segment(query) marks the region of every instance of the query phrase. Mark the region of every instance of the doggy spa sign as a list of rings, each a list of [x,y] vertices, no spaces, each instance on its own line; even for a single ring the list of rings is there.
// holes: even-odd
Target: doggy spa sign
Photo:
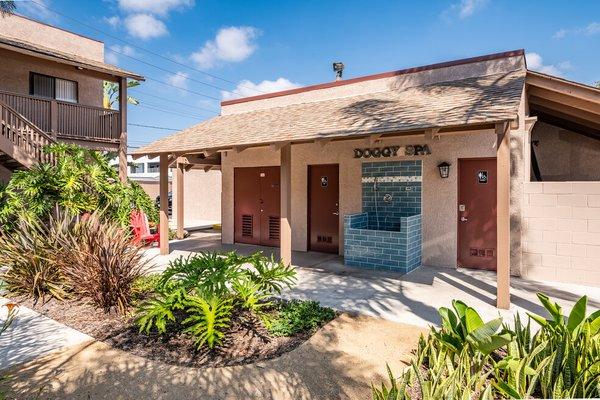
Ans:
[[[378,158],[383,157],[385,158],[403,156],[411,156],[428,155],[432,153],[427,143],[423,145],[390,146],[367,148],[354,148],[354,158]]]

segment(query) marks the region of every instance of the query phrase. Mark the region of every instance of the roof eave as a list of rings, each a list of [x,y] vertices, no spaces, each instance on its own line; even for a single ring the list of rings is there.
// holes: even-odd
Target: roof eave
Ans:
[[[423,128],[402,130],[395,130],[354,134],[335,136],[327,136],[332,141],[360,140],[375,134],[385,137],[405,136],[409,136],[421,134],[431,129],[438,129],[438,133],[444,133],[487,129],[491,129],[495,124],[516,121],[518,117],[516,114],[513,118],[503,118],[485,121],[455,125],[432,126]],[[236,148],[244,149],[264,147],[284,143],[300,144],[307,143],[311,143],[319,140],[319,138],[308,138],[305,140],[298,140],[290,142],[289,140],[277,140],[266,142],[246,144],[242,143],[232,146],[201,147],[192,149],[179,149],[175,148],[165,151],[152,151],[152,145],[138,149],[131,153],[133,160],[146,156],[153,158],[163,154],[179,156],[210,151],[210,152],[232,150]]]
[[[58,56],[27,49],[5,43],[0,43],[0,48],[16,52],[33,57],[47,60],[57,62],[61,64],[69,65],[113,76],[129,78],[141,81],[145,81],[144,77],[135,73],[123,70],[116,70],[108,69],[82,62],[78,62],[73,60],[69,60]]]

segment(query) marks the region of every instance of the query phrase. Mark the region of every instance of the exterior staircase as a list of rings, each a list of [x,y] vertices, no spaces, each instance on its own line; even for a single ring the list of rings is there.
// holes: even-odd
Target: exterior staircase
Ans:
[[[28,169],[38,163],[54,163],[53,155],[43,153],[43,147],[55,142],[51,135],[43,131],[37,126],[4,102],[0,100],[0,165],[11,171],[22,169]]]

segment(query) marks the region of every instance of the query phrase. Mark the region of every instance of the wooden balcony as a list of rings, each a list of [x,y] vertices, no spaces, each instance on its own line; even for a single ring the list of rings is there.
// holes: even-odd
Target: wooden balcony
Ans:
[[[118,143],[120,138],[120,124],[119,111],[67,102],[41,98],[32,96],[0,91],[0,100],[15,110],[38,127],[41,131],[46,132],[59,139],[65,139],[114,143]]]

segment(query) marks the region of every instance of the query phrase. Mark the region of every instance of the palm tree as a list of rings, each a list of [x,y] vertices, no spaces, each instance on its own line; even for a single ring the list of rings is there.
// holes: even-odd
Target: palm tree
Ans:
[[[103,85],[104,97],[103,104],[104,108],[112,108],[115,103],[119,101],[119,88],[118,84],[114,82],[104,81]],[[135,80],[130,80],[126,83],[128,88],[132,88],[136,87],[140,85],[139,81]],[[127,103],[135,105],[139,104],[139,100],[131,96],[127,96]]]
[[[0,3],[0,16],[4,17],[13,14],[16,9],[16,6],[15,1],[11,0],[1,0]]]

